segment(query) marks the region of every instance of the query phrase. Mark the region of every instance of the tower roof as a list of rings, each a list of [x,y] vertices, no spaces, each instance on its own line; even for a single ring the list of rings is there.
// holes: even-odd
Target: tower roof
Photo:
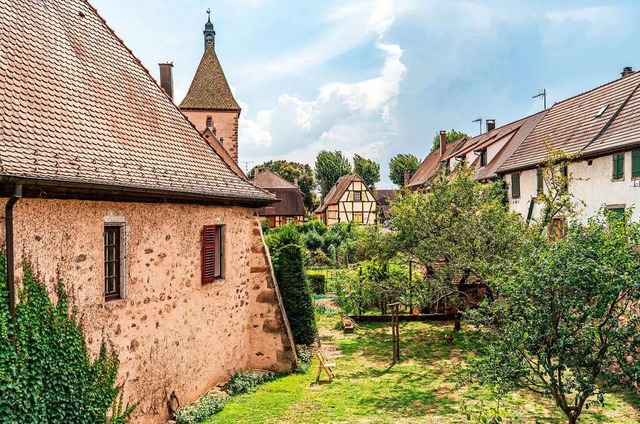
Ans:
[[[240,107],[234,98],[216,53],[215,50],[215,32],[213,29],[213,25],[209,19],[205,26],[205,50],[195,75],[188,92],[180,105],[180,109],[217,110],[241,111]],[[208,42],[207,35],[212,35],[212,38]]]

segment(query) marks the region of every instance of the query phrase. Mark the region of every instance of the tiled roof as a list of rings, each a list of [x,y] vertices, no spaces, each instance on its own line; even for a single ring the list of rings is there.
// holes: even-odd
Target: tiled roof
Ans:
[[[257,174],[253,180],[254,185],[269,191],[273,191],[270,189],[281,188],[289,188],[298,189],[297,186],[269,170],[262,170]]]
[[[234,98],[215,51],[212,44],[208,43],[188,92],[180,105],[180,109],[232,110],[230,111],[240,111],[240,107]]]
[[[272,206],[260,208],[257,213],[261,216],[304,216],[306,212],[301,191],[296,187],[293,188],[280,188],[268,189],[268,191],[274,194],[279,201]]]
[[[440,156],[440,150],[437,149],[430,153],[423,161],[412,177],[408,185],[409,188],[426,185],[436,173],[439,168],[440,168],[441,160],[447,157],[464,145],[466,138],[462,138],[457,140],[447,143],[443,157],[442,159]]]
[[[391,201],[395,200],[396,194],[399,193],[399,190],[393,189],[377,189],[375,192],[376,196],[376,200],[380,203],[387,203]]]
[[[205,138],[213,149],[233,172],[244,179],[247,179],[246,175],[231,156],[227,150],[222,145],[215,134],[209,126],[201,133]]]
[[[322,204],[316,209],[315,213],[320,213],[324,211],[328,206],[333,204],[337,204],[342,196],[348,188],[352,182],[359,181],[364,184],[364,180],[356,173],[351,173],[343,176],[338,179],[338,180],[324,198]]]
[[[229,201],[264,205],[273,201],[272,197],[232,172],[165,94],[148,72],[85,0],[48,0],[44,2],[0,0],[0,103],[2,107],[0,133],[0,176],[39,180],[55,181],[61,184],[93,185],[96,189],[107,186],[179,197],[195,197],[208,201]]]
[[[570,155],[587,154],[595,154],[621,146],[619,143],[640,144],[637,113],[640,108],[638,88],[640,84],[640,73],[636,72],[555,104],[549,109],[544,117],[531,133],[497,171],[502,172],[533,167],[544,161],[548,153],[547,143],[556,149],[560,149]]]

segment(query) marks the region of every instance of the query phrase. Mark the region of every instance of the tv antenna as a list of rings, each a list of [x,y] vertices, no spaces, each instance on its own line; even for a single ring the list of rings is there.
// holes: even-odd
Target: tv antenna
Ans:
[[[243,164],[245,170],[245,174],[248,174],[249,170],[249,168],[248,168],[250,164],[254,163],[254,161],[240,161],[240,164]]]
[[[480,131],[479,134],[482,134],[482,125],[483,119],[484,118],[480,117],[476,119],[471,122],[474,123],[478,122],[479,124]]]
[[[538,94],[533,96],[532,98],[534,99],[536,98],[543,97],[544,110],[548,109],[547,108],[547,94],[546,89],[541,89]]]

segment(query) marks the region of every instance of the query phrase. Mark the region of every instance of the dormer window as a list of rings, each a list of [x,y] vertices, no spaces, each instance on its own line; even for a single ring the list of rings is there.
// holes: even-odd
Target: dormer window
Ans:
[[[487,150],[488,149],[485,148],[474,151],[474,152],[478,157],[479,155],[479,161],[480,167],[485,167],[487,164]]]
[[[608,108],[608,104],[602,106],[597,112],[595,117],[601,117],[607,109]]]

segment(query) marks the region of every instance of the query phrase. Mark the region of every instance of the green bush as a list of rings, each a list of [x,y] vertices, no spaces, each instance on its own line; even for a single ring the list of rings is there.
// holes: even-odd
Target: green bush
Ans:
[[[282,296],[285,309],[289,320],[295,343],[308,345],[314,342],[317,332],[312,299],[304,269],[303,251],[299,245],[287,245],[277,250],[273,256],[275,274]]]
[[[209,418],[223,409],[227,401],[227,397],[221,397],[218,395],[202,395],[197,402],[180,407],[174,417],[177,424],[197,424],[202,422]]]
[[[69,314],[68,302],[62,283],[57,286],[58,303],[54,304],[47,293],[45,286],[34,276],[28,262],[24,267],[23,287],[19,295],[15,324],[11,322],[8,307],[4,256],[0,255],[0,341],[0,421],[14,423],[125,423],[135,406],[122,407],[121,388],[115,385],[119,363],[116,351],[108,351],[104,343],[96,360],[90,357],[81,329],[74,316]]]
[[[310,368],[311,362],[313,358],[313,351],[310,347],[302,345],[296,345],[296,351],[298,359],[298,365],[295,373],[305,374],[308,370]]]
[[[259,375],[249,371],[250,372],[237,373],[232,376],[229,383],[229,394],[233,396],[249,392],[259,385],[277,379],[280,375],[268,371]]]
[[[325,275],[323,274],[311,273],[307,273],[310,285],[314,294],[325,294],[326,290],[326,286]]]
[[[305,234],[304,239],[305,246],[310,250],[315,250],[321,248],[323,245],[323,239],[321,235],[315,231],[310,231]]]

